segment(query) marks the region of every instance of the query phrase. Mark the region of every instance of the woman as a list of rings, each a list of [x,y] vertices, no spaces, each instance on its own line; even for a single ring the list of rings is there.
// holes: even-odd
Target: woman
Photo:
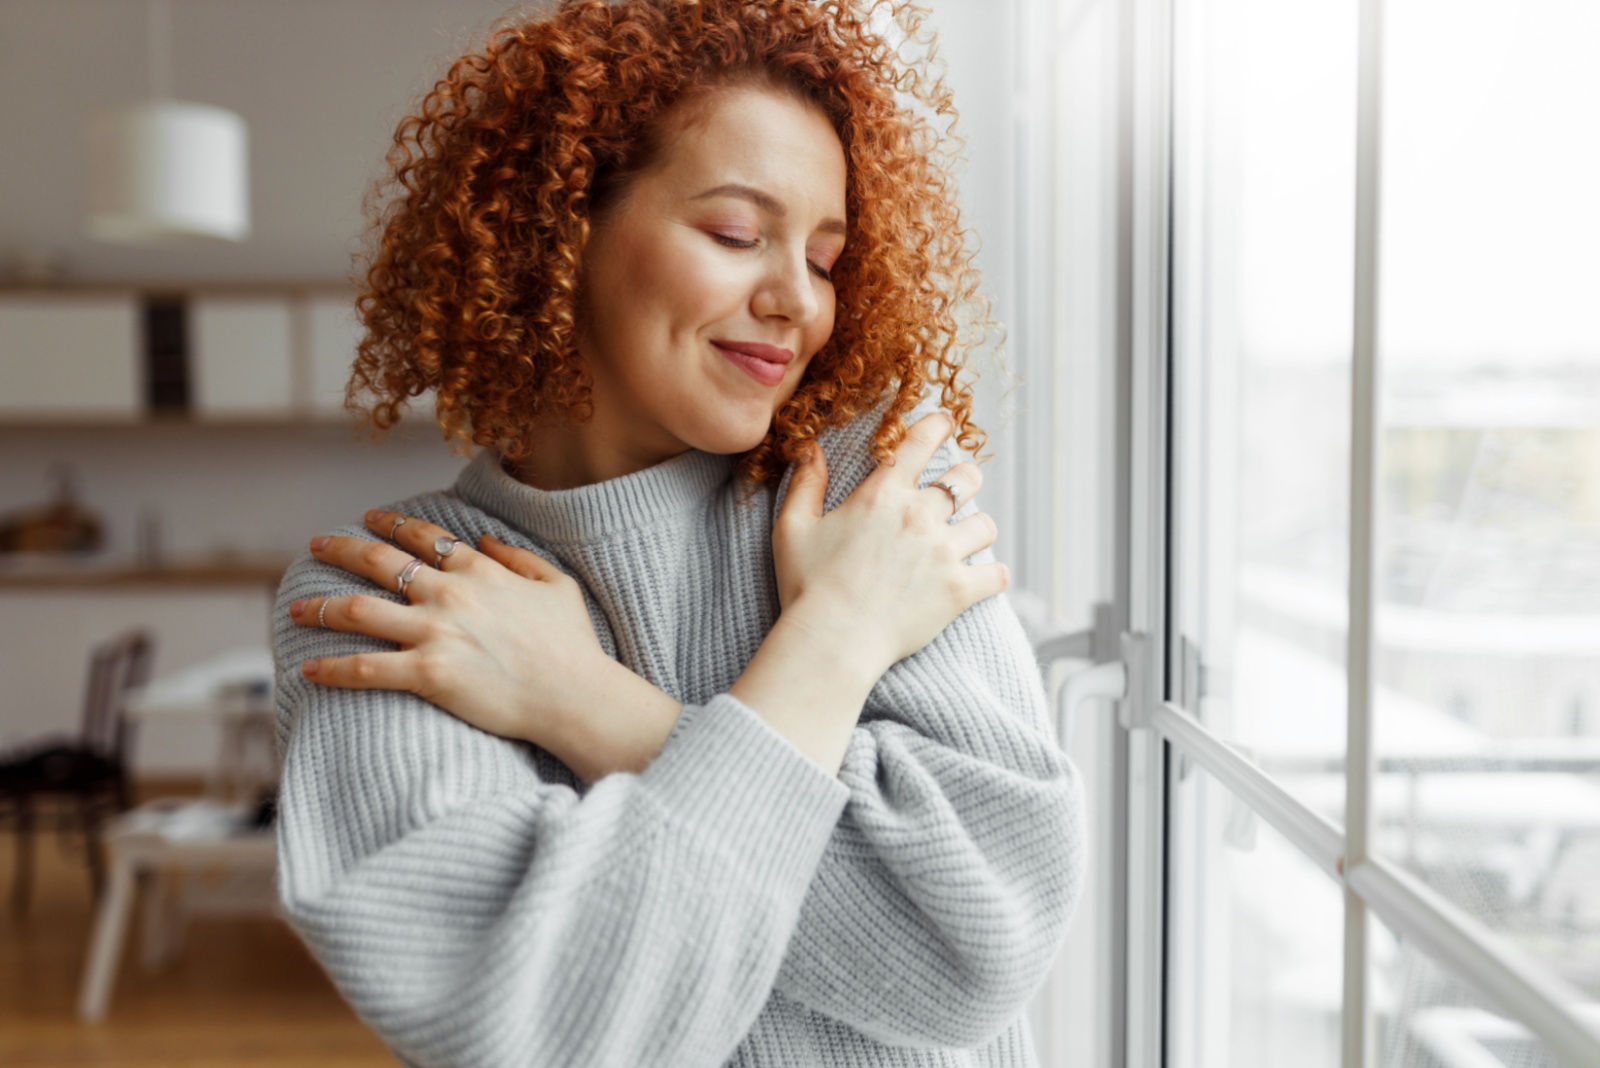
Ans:
[[[588,0],[498,31],[484,52],[461,58],[396,135],[395,183],[359,305],[367,327],[352,388],[370,389],[380,426],[406,398],[434,388],[442,425],[483,448],[453,487],[367,514],[366,525],[316,539],[280,589],[277,636],[284,770],[280,801],[281,895],[292,921],[354,1007],[404,1061],[418,1065],[1034,1065],[1023,1009],[1052,963],[1077,893],[1082,854],[1077,778],[1050,738],[1039,677],[991,552],[995,525],[969,503],[982,477],[954,446],[974,441],[957,318],[976,292],[952,197],[926,121],[896,100],[897,87],[947,111],[943,85],[900,65],[857,6],[789,0]],[[915,35],[916,13],[893,13]]]

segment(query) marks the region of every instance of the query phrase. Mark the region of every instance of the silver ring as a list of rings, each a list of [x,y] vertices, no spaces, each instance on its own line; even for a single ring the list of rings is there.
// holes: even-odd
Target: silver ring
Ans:
[[[392,543],[395,539],[395,533],[402,524],[407,521],[407,517],[402,515],[396,517],[394,522],[391,527],[391,531],[388,538]]]
[[[433,545],[436,555],[435,567],[442,570],[442,564],[444,557],[449,556],[462,541],[451,536],[446,535],[438,538]]]
[[[952,517],[960,506],[960,494],[958,490],[946,482],[942,481],[937,481],[931,484],[944,490],[949,494],[952,504]]]
[[[330,599],[324,598],[319,609],[318,618],[319,627],[326,629],[327,625],[325,621],[325,613]]]
[[[423,566],[423,562],[413,557],[397,575],[397,592],[404,595],[417,570]]]

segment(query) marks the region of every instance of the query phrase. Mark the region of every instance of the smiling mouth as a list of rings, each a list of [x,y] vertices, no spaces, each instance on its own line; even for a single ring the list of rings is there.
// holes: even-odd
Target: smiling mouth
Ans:
[[[786,364],[794,358],[794,352],[788,349],[763,343],[715,340],[711,343],[721,349],[728,350],[768,362]]]
[[[726,359],[763,385],[770,387],[780,385],[785,376],[787,365],[795,356],[791,350],[758,343],[713,341],[711,343]]]

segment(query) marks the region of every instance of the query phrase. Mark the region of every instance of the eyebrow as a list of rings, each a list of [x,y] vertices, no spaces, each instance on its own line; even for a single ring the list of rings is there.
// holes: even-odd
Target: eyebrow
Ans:
[[[780,217],[787,216],[787,210],[783,204],[769,194],[750,186],[737,183],[725,183],[695,195],[691,200],[696,200],[719,196],[727,196],[747,200],[768,213]],[[835,218],[826,218],[820,223],[818,228],[821,232],[844,235],[847,231],[845,222]]]

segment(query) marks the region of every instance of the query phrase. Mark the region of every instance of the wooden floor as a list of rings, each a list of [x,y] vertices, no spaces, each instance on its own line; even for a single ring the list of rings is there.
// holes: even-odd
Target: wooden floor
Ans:
[[[290,930],[278,920],[196,917],[177,961],[156,974],[145,973],[139,960],[137,920],[131,925],[107,1017],[97,1025],[78,1022],[74,1012],[93,915],[87,870],[80,841],[67,842],[52,835],[36,839],[34,895],[30,911],[20,921],[10,906],[16,844],[9,834],[0,834],[0,1064],[8,1068],[217,1068],[236,1065],[257,1068],[394,1068],[395,1060],[353,1014]]]

